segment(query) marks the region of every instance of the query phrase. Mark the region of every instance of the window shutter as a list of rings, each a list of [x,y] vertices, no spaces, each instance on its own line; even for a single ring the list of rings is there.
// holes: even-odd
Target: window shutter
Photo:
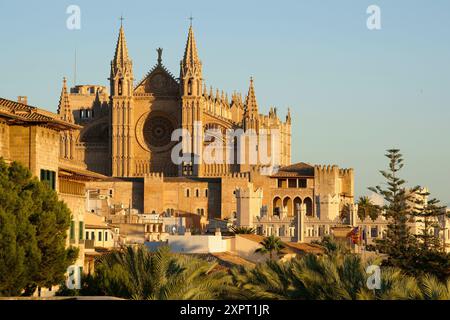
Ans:
[[[74,240],[75,238],[75,228],[74,221],[71,221],[70,228],[70,240]]]
[[[84,228],[84,224],[81,220],[79,223],[79,240],[83,240]]]

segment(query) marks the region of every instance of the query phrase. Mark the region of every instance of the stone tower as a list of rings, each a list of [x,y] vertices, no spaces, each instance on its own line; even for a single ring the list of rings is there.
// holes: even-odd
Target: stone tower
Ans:
[[[245,172],[251,171],[251,168],[259,163],[258,148],[258,135],[260,127],[258,109],[255,92],[253,78],[250,78],[250,84],[247,96],[245,102],[244,106],[243,123],[242,123],[245,134],[242,138],[242,142],[244,146],[243,152],[244,153],[240,155],[240,159],[244,159],[243,160],[240,165],[240,171]]]
[[[203,109],[204,99],[202,90],[203,86],[202,69],[202,63],[199,58],[192,25],[189,29],[187,41],[183,59],[180,64],[180,90],[182,105],[182,128],[191,134],[189,141],[183,140],[183,154],[185,160],[180,167],[181,175],[187,175],[202,176],[202,163],[203,127],[199,125],[203,118]]]
[[[110,145],[111,161],[111,170],[112,176],[119,177],[129,177],[133,175],[132,156],[132,135],[133,115],[133,91],[134,87],[133,68],[132,61],[129,56],[124,32],[123,25],[121,25],[114,57],[111,63],[110,84],[110,105],[111,141]]]
[[[57,112],[62,120],[66,121],[70,123],[74,123],[73,112],[70,104],[68,92],[67,87],[67,83],[66,78],[64,78],[58,107]],[[60,158],[68,160],[73,160],[75,157],[75,139],[73,130],[68,131],[61,131],[60,136],[61,141],[60,146]]]

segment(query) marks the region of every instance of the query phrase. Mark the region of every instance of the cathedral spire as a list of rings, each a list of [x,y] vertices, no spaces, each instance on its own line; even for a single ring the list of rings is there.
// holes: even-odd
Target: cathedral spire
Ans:
[[[258,108],[256,100],[256,96],[255,94],[253,77],[251,77],[250,80],[250,85],[248,93],[245,104],[247,113],[250,115],[258,115]]]
[[[67,81],[65,77],[63,79],[63,87],[62,89],[58,107],[58,113],[63,120],[73,123],[73,117],[68,95],[67,86]]]
[[[122,22],[121,21],[121,25],[117,42],[113,63],[117,65],[123,65],[129,60],[127,44],[126,42],[124,30]]]
[[[183,63],[184,67],[188,67],[189,66],[193,67],[199,64],[200,64],[200,60],[199,60],[197,48],[195,39],[192,24],[189,29],[187,42],[183,59]]]
[[[117,42],[114,57],[111,63],[111,71],[109,80],[111,81],[111,95],[126,96],[132,95],[133,83],[133,74],[132,61],[129,56],[128,51],[123,24],[121,23]]]
[[[258,103],[257,105],[256,100],[255,89],[253,83],[253,78],[250,78],[250,87],[248,90],[247,98],[245,99],[244,116],[244,130],[252,129],[257,131],[259,130],[259,126]]]

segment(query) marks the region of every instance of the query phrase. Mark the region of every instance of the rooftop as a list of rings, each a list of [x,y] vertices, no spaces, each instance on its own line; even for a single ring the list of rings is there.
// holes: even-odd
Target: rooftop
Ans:
[[[37,124],[35,125],[43,124],[54,128],[60,130],[80,129],[80,126],[62,120],[59,115],[45,110],[22,103],[2,98],[0,98],[0,117],[5,118],[11,124],[17,124],[21,125],[26,124]]]
[[[289,166],[281,167],[278,172],[272,175],[272,177],[314,177],[314,166],[311,165],[303,162],[298,162],[300,163],[293,164]]]

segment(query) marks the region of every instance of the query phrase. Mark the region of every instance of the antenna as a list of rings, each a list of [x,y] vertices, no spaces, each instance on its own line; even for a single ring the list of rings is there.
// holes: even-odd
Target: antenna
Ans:
[[[77,86],[76,85],[77,73],[77,51],[75,48],[74,63],[74,80],[73,87]]]

